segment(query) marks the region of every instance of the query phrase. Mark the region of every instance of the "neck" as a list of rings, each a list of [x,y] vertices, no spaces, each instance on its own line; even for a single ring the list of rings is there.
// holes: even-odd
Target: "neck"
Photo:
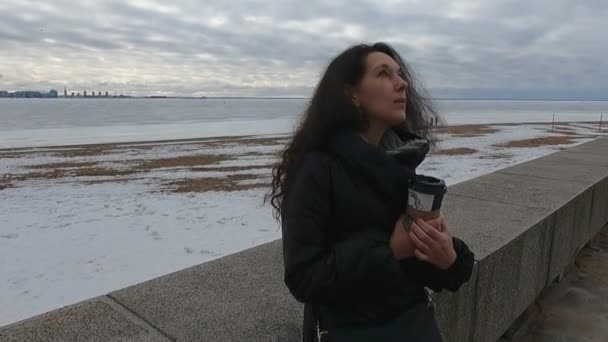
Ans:
[[[370,125],[365,131],[361,133],[361,136],[369,143],[378,146],[383,135],[388,128],[386,125],[377,123],[370,123]]]

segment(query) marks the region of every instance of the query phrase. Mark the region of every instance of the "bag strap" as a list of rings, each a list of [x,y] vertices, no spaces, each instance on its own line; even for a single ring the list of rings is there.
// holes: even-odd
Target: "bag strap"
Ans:
[[[315,305],[309,304],[304,304],[304,315],[303,319],[302,340],[304,342],[328,342],[327,335],[327,331],[322,323],[320,318],[320,314],[318,309]]]
[[[322,324],[320,311],[317,305],[311,305],[311,307],[315,324],[315,331],[317,339],[317,342],[327,342],[326,337],[328,333],[328,332],[323,324]]]
[[[432,311],[435,311],[436,305],[431,295],[433,292],[432,290],[427,287],[424,287],[424,289],[427,299],[427,304],[429,308],[431,308]]]

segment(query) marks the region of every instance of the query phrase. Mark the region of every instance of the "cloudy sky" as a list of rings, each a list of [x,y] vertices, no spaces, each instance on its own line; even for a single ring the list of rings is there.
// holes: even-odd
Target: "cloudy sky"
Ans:
[[[608,89],[608,0],[495,0],[471,1],[411,0],[328,1],[246,0],[181,0],[167,1],[145,0],[62,0],[44,1],[0,0],[0,89],[55,89],[110,91],[134,95],[151,94],[199,96],[308,96],[331,57],[351,44],[381,40],[392,43],[410,63],[435,97],[496,97],[607,98]]]

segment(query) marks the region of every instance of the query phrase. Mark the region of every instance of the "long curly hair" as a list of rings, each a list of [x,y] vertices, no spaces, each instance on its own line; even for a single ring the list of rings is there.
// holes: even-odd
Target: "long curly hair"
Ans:
[[[301,118],[296,129],[289,142],[281,152],[279,161],[273,166],[270,190],[263,199],[265,203],[270,201],[273,208],[273,216],[278,222],[281,217],[281,204],[283,199],[288,192],[296,172],[305,153],[315,150],[322,149],[333,132],[345,129],[352,129],[363,133],[368,127],[368,121],[364,114],[358,109],[347,95],[345,90],[349,87],[356,87],[363,77],[365,72],[366,59],[369,54],[375,52],[381,52],[390,56],[400,66],[404,78],[408,85],[406,92],[406,119],[403,124],[391,128],[398,136],[405,136],[411,133],[430,140],[432,125],[439,117],[426,93],[419,84],[410,68],[403,59],[389,44],[379,42],[372,45],[368,44],[362,44],[353,46],[341,53],[330,62],[324,74],[320,80],[308,105]]]

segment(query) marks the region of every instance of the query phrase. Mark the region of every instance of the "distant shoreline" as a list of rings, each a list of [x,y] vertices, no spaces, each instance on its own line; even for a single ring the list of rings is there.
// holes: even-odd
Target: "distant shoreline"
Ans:
[[[113,99],[127,100],[131,99],[166,100],[310,100],[310,97],[249,97],[245,96],[225,97],[192,97],[170,96],[110,96],[106,97],[102,96],[98,97],[90,97],[79,96],[70,97],[59,96],[55,98],[41,98],[33,97],[27,98],[23,97],[0,97],[0,100],[7,99],[5,100],[42,99],[50,99],[55,100],[60,99],[64,100],[75,99],[102,99],[106,100]],[[608,102],[608,99],[531,99],[509,98],[449,98],[439,97],[430,99],[434,101],[438,100],[441,101],[506,101],[529,102],[538,102],[542,101],[553,102]]]

